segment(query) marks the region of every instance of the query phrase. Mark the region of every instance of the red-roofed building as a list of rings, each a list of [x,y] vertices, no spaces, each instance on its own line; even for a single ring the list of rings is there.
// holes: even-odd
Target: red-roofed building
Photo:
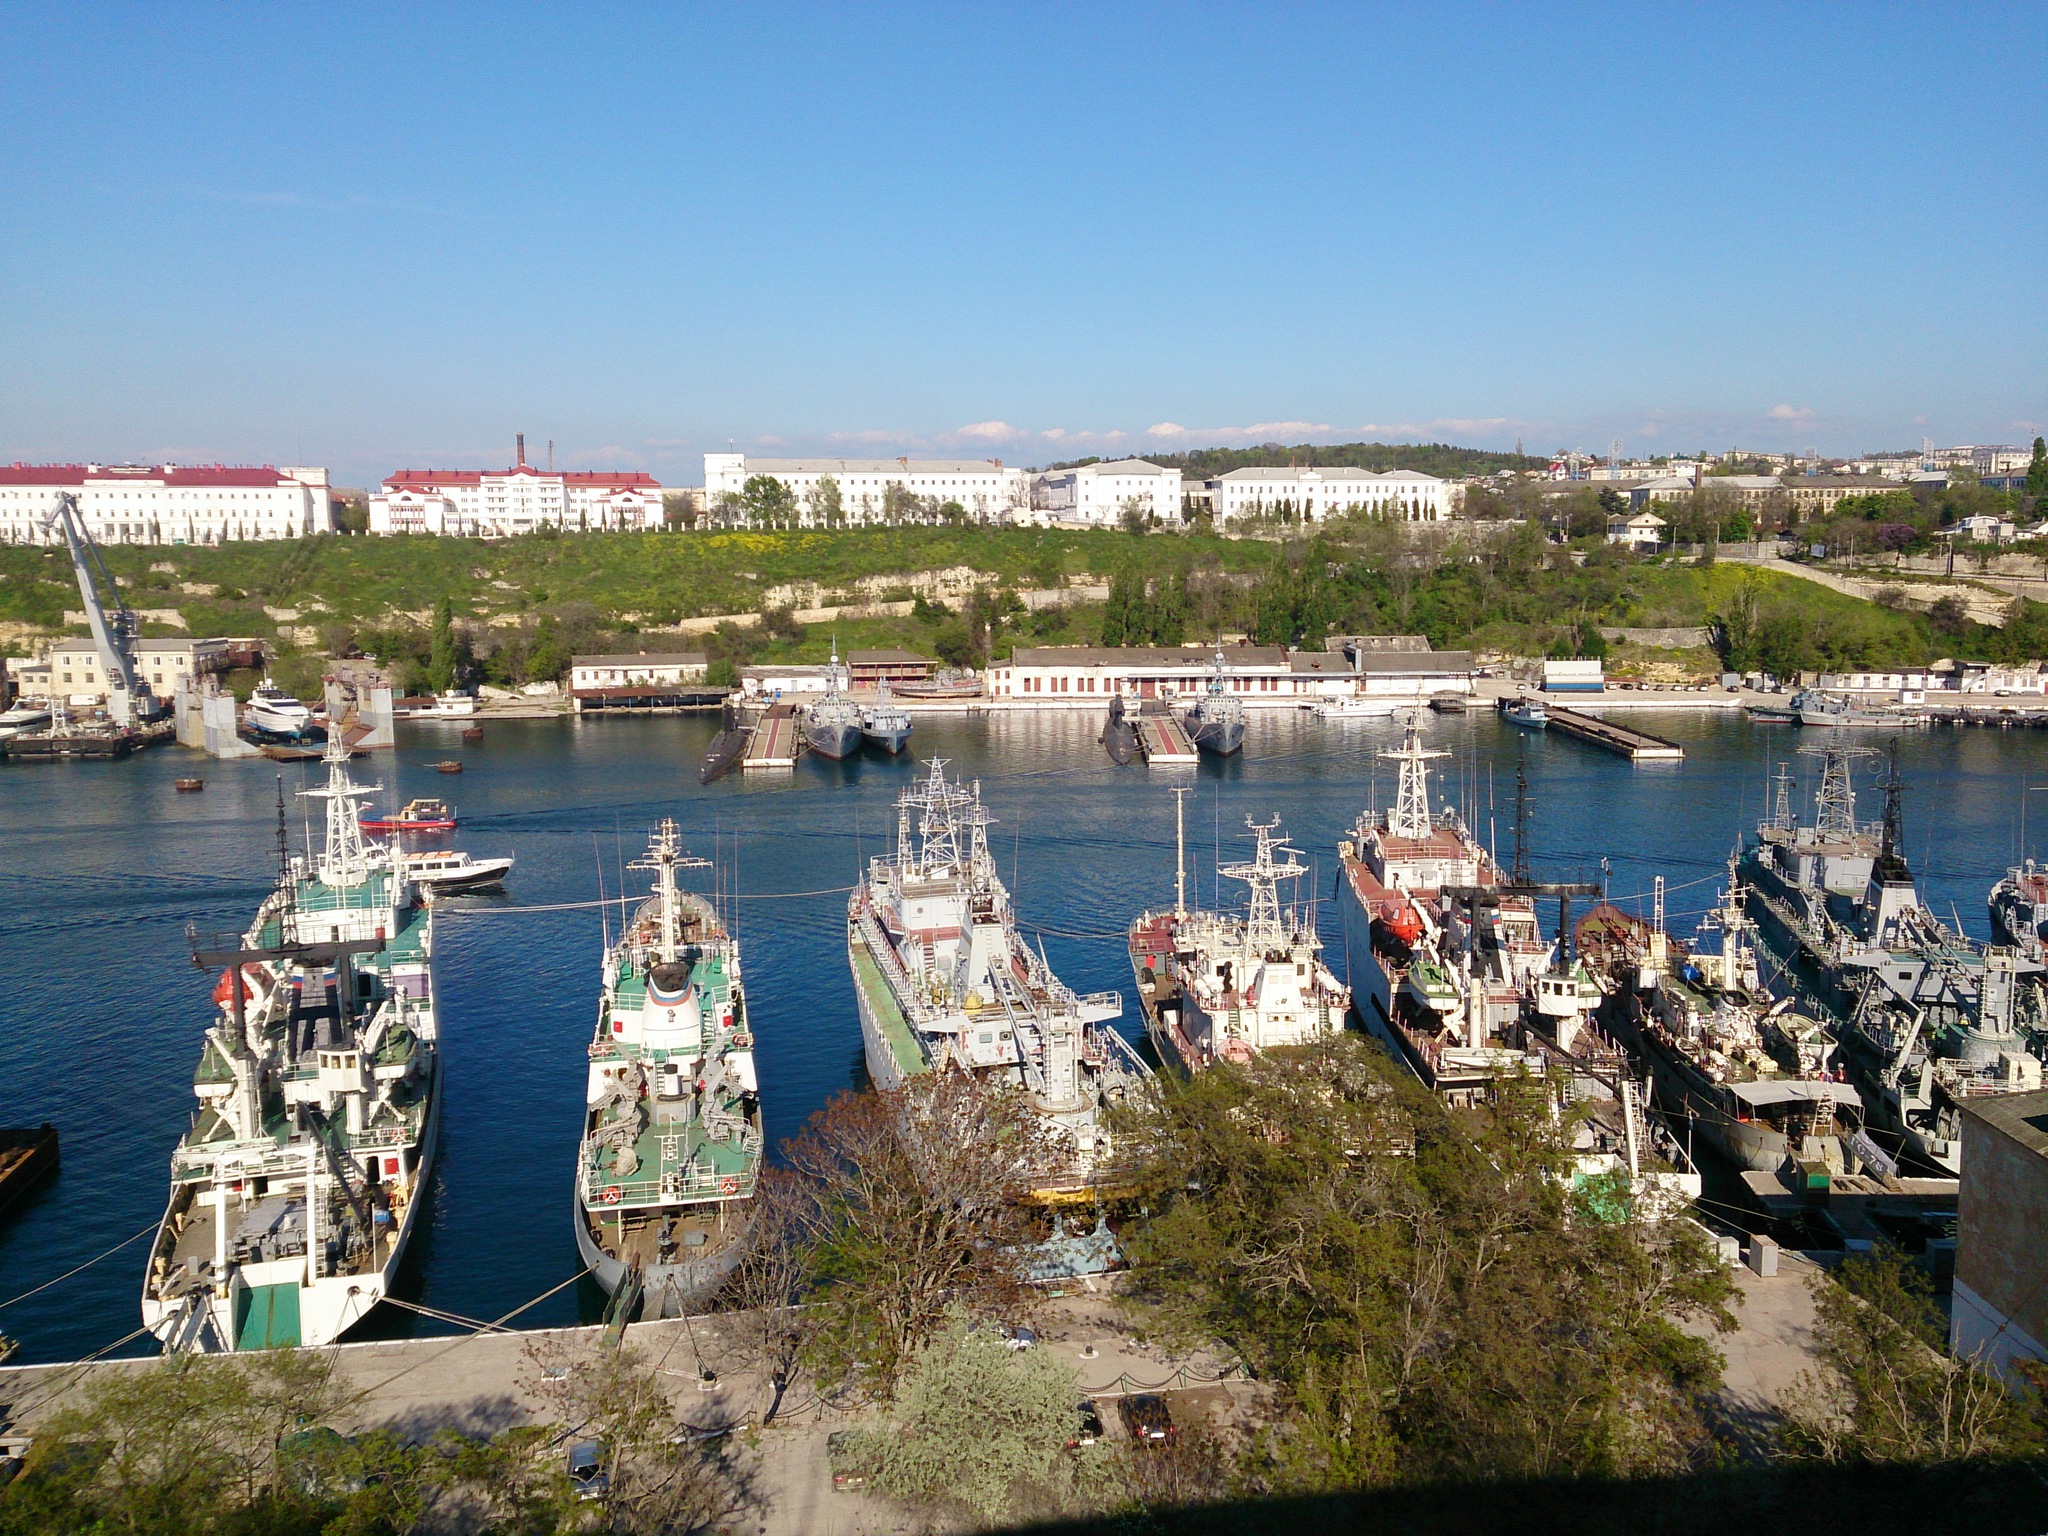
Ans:
[[[332,531],[327,470],[313,467],[62,464],[34,465],[0,465],[0,542],[35,544],[61,542],[62,534],[44,526],[61,493],[70,491],[94,540],[102,544],[204,544],[303,537]]]
[[[649,475],[638,471],[596,472],[543,470],[526,463],[522,436],[515,465],[503,471],[455,470],[400,471],[384,479],[380,493],[370,499],[370,532],[378,534],[421,533],[490,537],[512,537],[546,526],[570,530],[659,528],[663,513],[663,486]]]

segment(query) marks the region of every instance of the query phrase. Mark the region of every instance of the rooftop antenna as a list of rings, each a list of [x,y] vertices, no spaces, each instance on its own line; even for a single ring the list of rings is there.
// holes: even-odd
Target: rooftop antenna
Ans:
[[[524,435],[522,431],[515,435],[516,447],[516,467],[524,467],[526,463],[525,456]]]
[[[548,471],[552,474],[555,468],[554,456],[554,440],[549,439],[547,444],[548,466]]]

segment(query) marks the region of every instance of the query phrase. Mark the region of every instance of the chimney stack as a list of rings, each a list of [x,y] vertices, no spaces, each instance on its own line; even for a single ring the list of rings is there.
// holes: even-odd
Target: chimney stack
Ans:
[[[525,467],[524,435],[522,431],[516,435],[517,467]]]

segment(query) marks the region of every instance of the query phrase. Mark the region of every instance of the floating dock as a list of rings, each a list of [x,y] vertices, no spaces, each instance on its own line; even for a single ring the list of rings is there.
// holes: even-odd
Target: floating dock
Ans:
[[[743,771],[766,769],[792,769],[795,765],[801,741],[801,734],[795,705],[779,702],[769,708],[753,727],[742,762]]]
[[[1139,749],[1149,764],[1166,765],[1195,764],[1198,760],[1198,752],[1179,722],[1168,713],[1140,713],[1134,721]]]
[[[1683,759],[1684,749],[1673,741],[1571,709],[1545,698],[1544,703],[1550,728],[1582,739],[1637,761],[1677,761]]]

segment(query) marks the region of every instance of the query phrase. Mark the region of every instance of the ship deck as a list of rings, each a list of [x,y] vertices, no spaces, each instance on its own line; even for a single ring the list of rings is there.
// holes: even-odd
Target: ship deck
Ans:
[[[908,1077],[920,1074],[929,1068],[921,1045],[863,936],[856,934],[851,947],[856,982],[869,1004],[869,1011],[902,1075]]]

